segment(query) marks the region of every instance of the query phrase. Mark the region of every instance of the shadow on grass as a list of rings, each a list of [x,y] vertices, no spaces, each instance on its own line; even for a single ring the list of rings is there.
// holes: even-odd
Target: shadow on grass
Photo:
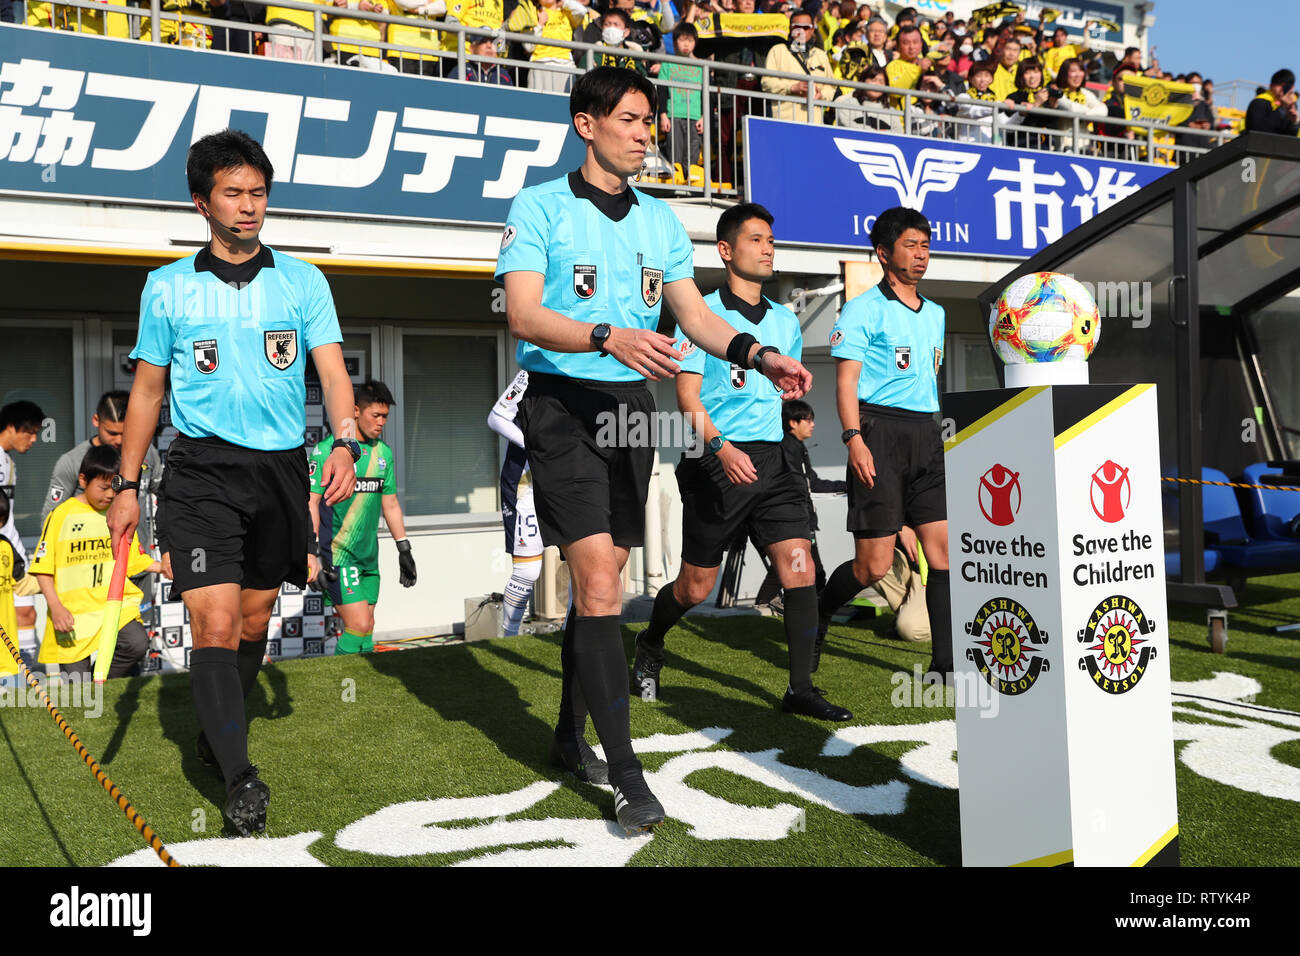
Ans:
[[[488,653],[510,663],[555,675],[551,708],[557,708],[560,691],[558,666],[553,669],[521,657],[518,653],[494,643],[482,648],[459,647],[409,650],[398,654],[370,654],[365,657],[377,673],[400,681],[414,697],[446,721],[465,723],[482,733],[504,757],[532,770],[541,777],[560,780],[562,784],[600,807],[604,816],[613,817],[613,796],[609,790],[580,782],[552,766],[549,759],[554,726],[530,712],[530,703],[521,696],[514,682],[483,666],[478,655]],[[557,638],[554,649],[555,663],[559,663],[559,642]]]
[[[0,720],[0,730],[10,751],[15,766],[28,789],[37,808],[59,851],[68,865],[77,865],[70,855],[48,815],[43,804],[16,751],[3,720]],[[26,687],[19,687],[16,692],[26,693]]]
[[[140,692],[146,681],[153,678],[138,677],[129,679],[123,692],[119,697],[115,706],[117,721],[112,735],[99,761],[104,766],[111,764],[124,740],[131,721],[139,707]]]

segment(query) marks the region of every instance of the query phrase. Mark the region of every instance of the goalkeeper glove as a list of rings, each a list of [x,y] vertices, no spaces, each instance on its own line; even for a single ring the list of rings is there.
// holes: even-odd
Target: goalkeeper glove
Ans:
[[[410,588],[416,583],[417,577],[416,567],[411,550],[411,545],[406,538],[396,541],[399,556],[400,584],[404,587]]]

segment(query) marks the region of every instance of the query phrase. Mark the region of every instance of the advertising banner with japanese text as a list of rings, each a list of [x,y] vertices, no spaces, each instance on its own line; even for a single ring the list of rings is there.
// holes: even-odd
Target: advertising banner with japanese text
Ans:
[[[748,117],[747,122],[747,192],[750,199],[767,207],[774,214],[776,234],[781,241],[821,245],[868,247],[870,229],[880,211],[899,205],[923,211],[932,226],[931,249],[938,253],[1027,257],[1164,174],[1170,168],[1076,155],[846,129]],[[818,181],[833,181],[835,188],[817,188],[800,170],[818,170]],[[799,157],[798,168],[792,168],[792,156]]]
[[[570,130],[567,97],[478,84],[381,74],[348,67],[307,65],[236,54],[193,50],[0,24],[0,191],[147,201],[188,201],[184,170],[187,147],[203,135],[229,127],[243,130],[262,142],[275,170],[273,208],[486,223],[504,222],[512,198],[525,186],[555,178],[581,164],[583,149]]]

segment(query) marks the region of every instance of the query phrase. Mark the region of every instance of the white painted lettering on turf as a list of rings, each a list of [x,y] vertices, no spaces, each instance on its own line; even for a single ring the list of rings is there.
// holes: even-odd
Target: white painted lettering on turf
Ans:
[[[1171,684],[1175,695],[1192,695],[1198,699],[1175,696],[1175,717],[1188,717],[1188,722],[1175,720],[1174,739],[1190,741],[1179,753],[1180,762],[1199,775],[1241,790],[1300,803],[1300,769],[1277,760],[1272,753],[1273,747],[1300,739],[1300,717],[1284,713],[1276,713],[1239,703],[1221,702],[1253,700],[1262,689],[1258,682],[1240,675],[1220,672],[1208,680]],[[1216,723],[1191,722],[1191,718],[1212,720]]]
[[[309,831],[288,837],[278,838],[262,837],[210,838],[167,845],[169,852],[183,866],[216,866],[237,867],[258,866],[291,867],[321,867],[326,865],[308,852],[308,847],[323,835],[318,831]],[[147,847],[112,861],[108,866],[131,867],[162,867],[166,866],[152,849]]]
[[[335,842],[342,849],[393,857],[460,852],[498,847],[509,848],[457,863],[469,866],[622,866],[652,838],[649,834],[628,837],[613,821],[586,819],[503,820],[504,816],[525,810],[559,790],[559,783],[539,782],[512,793],[492,796],[411,801],[387,807],[341,830]],[[480,819],[493,821],[480,826],[447,828],[435,824]],[[514,849],[523,845],[558,841],[567,846]]]
[[[822,756],[846,756],[858,747],[884,742],[917,741],[923,744],[906,752],[899,760],[904,774],[920,782],[946,789],[958,789],[957,763],[954,758],[956,747],[955,723],[951,719],[924,724],[860,726],[840,729],[823,745]]]
[[[647,783],[672,816],[689,824],[695,837],[708,840],[737,839],[779,840],[788,836],[803,810],[785,803],[769,808],[759,808],[733,803],[692,788],[685,781],[690,774],[703,769],[723,769],[766,786],[846,814],[897,815],[904,809],[908,785],[900,781],[862,787],[842,783],[810,770],[790,766],[778,760],[779,747],[760,752],[711,751],[687,754],[672,759],[656,772],[646,774]]]

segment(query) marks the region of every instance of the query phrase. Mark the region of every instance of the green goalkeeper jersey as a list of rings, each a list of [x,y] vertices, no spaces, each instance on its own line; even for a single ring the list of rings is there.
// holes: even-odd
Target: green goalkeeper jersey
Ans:
[[[322,498],[319,505],[321,558],[329,557],[335,566],[376,567],[378,562],[378,544],[377,535],[383,495],[396,493],[396,483],[394,458],[391,448],[381,440],[361,443],[361,457],[356,463],[356,481],[354,494],[331,507]],[[334,438],[328,435],[313,448],[310,463],[311,489],[313,493],[323,494],[321,475],[323,465],[330,453]]]

